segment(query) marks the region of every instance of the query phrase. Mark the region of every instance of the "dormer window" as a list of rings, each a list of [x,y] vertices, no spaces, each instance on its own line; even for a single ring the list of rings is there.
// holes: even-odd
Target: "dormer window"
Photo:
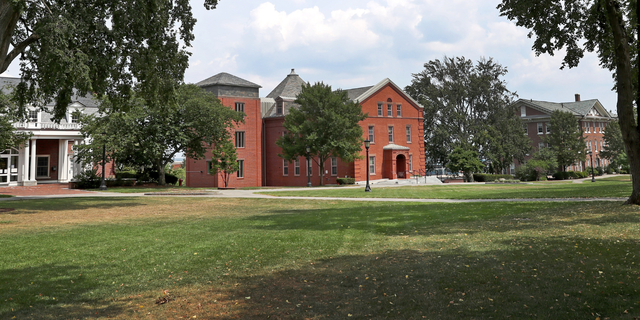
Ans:
[[[278,115],[282,115],[283,113],[283,101],[280,101],[276,103],[276,114]]]
[[[28,121],[31,123],[37,123],[38,121],[39,112],[36,110],[29,110],[28,113]]]
[[[69,115],[69,123],[79,123],[81,111],[77,110],[73,110]]]

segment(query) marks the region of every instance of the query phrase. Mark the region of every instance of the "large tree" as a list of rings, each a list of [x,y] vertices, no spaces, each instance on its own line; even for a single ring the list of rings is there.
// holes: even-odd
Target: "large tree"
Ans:
[[[159,183],[164,185],[164,167],[171,162],[176,154],[183,153],[190,158],[198,159],[203,157],[208,147],[212,145],[220,145],[226,140],[231,139],[230,130],[236,123],[243,121],[243,114],[226,107],[212,94],[194,85],[182,85],[176,91],[176,104],[161,106],[149,106],[143,98],[131,97],[127,112],[113,110],[107,101],[101,105],[99,114],[81,118],[83,135],[93,138],[90,144],[80,146],[79,155],[84,162],[98,163],[102,158],[102,146],[106,143],[109,160],[114,160],[116,164],[138,167],[154,168],[159,174]]]
[[[477,152],[481,158],[492,161],[498,171],[508,168],[515,158],[522,159],[529,149],[529,141],[522,131],[522,125],[512,102],[516,95],[506,88],[506,82],[501,79],[508,71],[491,59],[481,59],[476,64],[463,57],[444,57],[443,61],[436,59],[426,63],[422,72],[413,75],[412,83],[404,90],[424,106],[425,150],[428,159],[445,166],[449,160],[448,156],[456,146],[465,145]]]
[[[586,150],[585,139],[577,119],[572,113],[556,110],[551,113],[550,126],[551,131],[547,136],[543,138],[544,142],[548,143],[556,156],[557,164],[565,171],[567,166],[571,165],[579,161],[584,161],[586,156]]]
[[[53,113],[57,119],[63,118],[75,89],[81,96],[90,93],[100,98],[104,95],[108,97],[111,106],[116,109],[127,109],[133,90],[137,91],[137,97],[145,99],[149,105],[165,105],[174,98],[175,87],[182,81],[184,72],[188,65],[188,49],[194,37],[192,32],[195,23],[188,0],[76,0],[72,1],[48,0],[0,0],[0,74],[19,58],[22,82],[16,88],[16,103],[23,108],[27,104],[42,106],[51,101],[55,102]],[[207,9],[215,8],[219,0],[203,0]]]
[[[543,0],[539,1],[521,0],[503,0],[498,8],[503,16],[516,21],[517,25],[530,29],[529,37],[535,37],[533,49],[537,55],[544,53],[553,54],[563,49],[567,50],[561,67],[576,67],[586,51],[590,52],[597,51],[601,65],[614,72],[615,86],[617,93],[617,110],[621,132],[629,160],[633,189],[626,203],[640,205],[640,123],[640,119],[633,107],[635,101],[638,106],[638,71],[640,44],[638,40],[638,2],[634,0]]]
[[[310,155],[319,166],[321,179],[319,184],[323,185],[325,162],[331,157],[336,157],[348,162],[352,161],[358,157],[362,149],[363,143],[363,131],[358,123],[366,118],[359,103],[349,100],[347,92],[342,90],[332,91],[331,86],[321,83],[317,83],[313,85],[304,85],[295,102],[299,106],[289,109],[289,113],[285,117],[284,126],[286,133],[275,142],[282,150],[281,157],[290,161],[302,156],[307,156],[306,147],[310,148]]]
[[[604,158],[610,160],[610,166],[615,168],[617,171],[621,167],[628,168],[628,158],[626,154],[625,147],[620,128],[617,122],[613,121],[613,122],[608,123],[603,136],[604,148],[600,155]]]
[[[16,108],[15,104],[11,100],[9,96],[0,91],[0,152],[4,151],[5,149],[18,146],[29,138],[30,134],[25,132],[21,132],[15,131],[12,122],[19,120],[15,110]]]

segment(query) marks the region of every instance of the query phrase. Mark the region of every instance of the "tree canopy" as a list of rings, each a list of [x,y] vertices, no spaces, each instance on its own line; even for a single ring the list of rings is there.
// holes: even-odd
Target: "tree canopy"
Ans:
[[[58,120],[64,116],[74,90],[83,95],[90,93],[101,99],[103,95],[108,98],[111,107],[117,110],[128,108],[133,91],[149,105],[165,105],[174,99],[174,90],[183,79],[184,72],[188,65],[189,54],[186,50],[194,38],[192,31],[195,23],[188,0],[157,0],[153,1],[135,0],[86,0],[64,1],[32,0],[0,0],[0,74],[19,58],[22,82],[16,88],[16,103],[23,108],[27,104],[43,107],[48,102],[55,102],[54,115]],[[219,0],[203,0],[207,9],[215,8]]]
[[[619,125],[616,121],[614,121],[607,124],[603,137],[604,145],[604,149],[600,155],[604,158],[610,160],[610,166],[615,168],[617,170],[623,167],[627,170],[629,165],[622,136]]]
[[[617,94],[617,111],[621,132],[629,160],[633,189],[627,203],[640,205],[640,124],[637,115],[633,108],[634,102],[638,105],[638,78],[640,43],[638,39],[638,2],[634,0],[566,0],[562,1],[550,0],[531,1],[527,0],[504,0],[498,5],[501,15],[516,21],[517,25],[531,30],[528,36],[534,38],[533,50],[537,55],[547,53],[552,55],[563,49],[567,50],[561,67],[576,67],[585,52],[597,52],[601,65],[613,72]]]
[[[90,144],[80,146],[79,157],[85,162],[96,163],[102,159],[102,145],[106,143],[109,160],[114,160],[117,164],[138,167],[155,168],[159,174],[160,183],[164,185],[164,167],[171,162],[177,153],[183,153],[188,157],[196,159],[202,158],[210,145],[220,145],[231,139],[229,129],[239,122],[243,121],[243,114],[226,107],[212,94],[194,85],[182,85],[176,91],[176,104],[164,106],[148,106],[143,98],[132,97],[127,112],[112,110],[107,99],[101,106],[98,115],[83,116],[81,119],[83,135],[93,138]]]
[[[586,151],[585,139],[583,135],[577,119],[572,113],[556,110],[551,113],[550,125],[551,131],[547,136],[543,138],[544,142],[548,143],[556,156],[557,164],[565,171],[566,167],[571,165],[579,161],[585,161]]]
[[[362,108],[360,104],[349,100],[347,92],[342,90],[332,91],[331,86],[320,82],[313,85],[304,85],[295,102],[299,106],[289,109],[289,113],[285,116],[284,127],[286,131],[283,137],[278,138],[276,144],[283,149],[280,156],[287,160],[292,161],[298,157],[307,155],[306,147],[310,148],[309,154],[320,167],[321,185],[324,179],[324,164],[331,157],[336,157],[348,162],[358,158],[363,146],[363,132],[359,122],[365,119],[366,115],[362,113]]]
[[[463,171],[464,180],[468,182],[473,182],[473,173],[481,171],[485,166],[478,158],[478,153],[474,150],[469,149],[468,146],[457,146],[448,156],[448,162],[446,166],[450,171],[454,172]]]
[[[481,59],[476,64],[463,57],[444,57],[443,61],[436,59],[426,63],[422,72],[413,75],[412,83],[404,90],[424,106],[425,147],[426,157],[432,161],[426,165],[437,163],[446,165],[449,160],[448,156],[456,146],[465,145],[477,152],[482,159],[491,160],[496,171],[502,171],[510,166],[514,158],[522,160],[529,149],[529,139],[523,134],[521,122],[517,115],[513,101],[516,95],[508,90],[505,81],[500,78],[507,74],[507,69],[490,59]]]

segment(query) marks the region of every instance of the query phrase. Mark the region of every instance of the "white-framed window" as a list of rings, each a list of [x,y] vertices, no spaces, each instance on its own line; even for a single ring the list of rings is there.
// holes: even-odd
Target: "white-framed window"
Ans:
[[[599,152],[598,151],[598,140],[594,140],[595,153]],[[595,127],[594,128],[595,130]]]
[[[521,110],[520,108],[521,113],[521,117],[526,117],[526,108],[525,106],[521,106]]]
[[[289,162],[285,159],[283,159],[283,176],[288,176],[289,172]]]
[[[407,143],[411,143],[412,142],[411,139],[411,127],[412,126],[408,125],[406,127],[406,139]]]
[[[35,158],[37,158],[36,175],[36,177],[47,178],[49,177],[49,155],[39,155]]]
[[[82,112],[80,109],[70,109],[68,113],[68,123],[79,123],[80,117],[80,116]]]
[[[604,151],[604,142],[602,139],[600,142],[600,151]]]
[[[379,117],[383,116],[383,105],[382,103],[378,103],[378,107],[377,112],[378,110],[378,116],[381,116]]]
[[[526,135],[528,135],[528,124],[524,123],[526,124],[523,124],[523,128],[525,136]]]
[[[298,159],[294,160],[294,174],[295,176],[299,176],[300,174],[300,161],[301,160]]]
[[[539,150],[541,150],[545,147],[545,143],[541,142],[538,144]]]
[[[337,171],[338,169],[337,162],[338,164],[337,159],[336,157],[331,157],[331,175],[333,176],[337,176]]]
[[[392,117],[393,115],[393,109],[392,111],[393,105],[390,103],[388,103],[387,106],[387,115],[388,117]]]
[[[310,159],[306,161],[307,173],[308,176],[312,176],[313,174],[312,165],[312,161],[314,160]]]
[[[587,149],[588,147],[589,151],[593,151],[592,147],[592,143],[591,141],[587,141]]]
[[[550,134],[551,132],[551,130],[550,123],[545,123],[546,130],[546,134]]]
[[[539,134],[543,134],[543,123],[537,123],[537,133]]]
[[[245,112],[245,103],[243,102],[235,102],[235,111],[238,112]]]
[[[375,135],[374,126],[368,126],[368,141],[369,139],[370,143],[374,143],[375,139]]]
[[[237,178],[244,178],[244,160],[237,160],[238,165]]]
[[[586,133],[590,133],[591,131],[591,127],[590,122],[586,122]]]
[[[389,143],[393,143],[394,141],[394,127],[392,126],[388,126],[388,133]]]
[[[398,117],[402,117],[402,106],[401,104],[397,104],[396,109],[396,116]]]
[[[375,156],[369,156],[369,171],[371,175],[374,175],[376,173],[375,168],[376,170],[375,161]]]
[[[235,147],[238,148],[245,148],[245,132],[243,131],[236,131],[235,134]]]
[[[412,172],[413,172],[413,156],[411,153],[409,156],[409,171]]]
[[[28,122],[32,123],[36,123],[39,122],[39,114],[38,110],[29,110],[28,113]]]

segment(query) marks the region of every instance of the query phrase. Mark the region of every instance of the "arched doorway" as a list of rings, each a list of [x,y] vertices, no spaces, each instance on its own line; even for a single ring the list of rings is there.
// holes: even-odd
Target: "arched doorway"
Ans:
[[[397,178],[399,179],[403,179],[407,178],[406,175],[406,158],[403,154],[399,154],[396,158],[396,168]]]

